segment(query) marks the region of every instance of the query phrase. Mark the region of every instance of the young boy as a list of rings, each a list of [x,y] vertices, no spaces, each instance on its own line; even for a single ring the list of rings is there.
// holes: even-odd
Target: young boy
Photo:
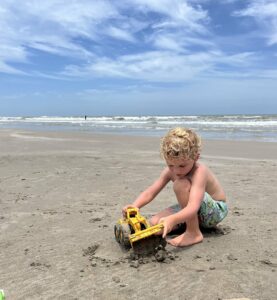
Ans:
[[[228,212],[225,193],[218,180],[208,167],[198,161],[200,154],[201,141],[195,132],[189,129],[179,127],[169,131],[166,136],[162,139],[161,146],[161,153],[167,165],[155,182],[143,192],[139,196],[131,205],[127,205],[122,209],[124,215],[128,207],[135,207],[140,208],[151,202],[166,185],[169,181],[173,181],[173,189],[179,204],[177,204],[165,209],[152,217],[150,224],[155,225],[162,222],[164,226],[162,235],[165,238],[167,234],[177,227],[177,224],[186,223],[186,231],[182,234],[174,238],[166,241],[174,246],[188,246],[203,241],[203,236],[199,227],[214,227],[225,218]]]

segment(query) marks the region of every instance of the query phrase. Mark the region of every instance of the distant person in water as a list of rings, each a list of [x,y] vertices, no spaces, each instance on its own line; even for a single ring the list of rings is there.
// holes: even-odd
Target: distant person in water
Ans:
[[[124,216],[128,207],[135,207],[140,208],[151,202],[166,185],[171,181],[173,182],[173,190],[177,199],[178,203],[167,208],[152,217],[151,224],[155,225],[162,222],[164,226],[162,234],[164,239],[168,233],[177,228],[179,224],[186,223],[186,231],[182,234],[166,241],[174,246],[187,246],[201,242],[203,237],[200,227],[213,228],[226,217],[228,210],[226,203],[226,195],[221,185],[216,177],[208,167],[198,161],[200,155],[201,141],[197,134],[193,130],[178,127],[169,131],[162,140],[161,145],[161,153],[167,165],[161,173],[159,178],[149,187],[139,195],[133,203],[125,206],[122,210]]]
[[[85,114],[85,119],[86,121],[87,117]]]

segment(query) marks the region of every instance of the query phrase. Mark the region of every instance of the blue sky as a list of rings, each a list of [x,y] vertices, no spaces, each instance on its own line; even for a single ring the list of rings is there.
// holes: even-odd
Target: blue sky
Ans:
[[[12,116],[23,115],[143,115],[193,114],[277,113],[277,0],[119,0],[115,1],[101,0],[65,0],[29,1],[1,0],[0,5],[0,115]]]

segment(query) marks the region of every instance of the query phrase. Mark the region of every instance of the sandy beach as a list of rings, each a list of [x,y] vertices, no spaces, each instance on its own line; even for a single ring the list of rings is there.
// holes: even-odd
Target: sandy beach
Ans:
[[[166,249],[172,253],[173,257],[162,262],[151,259],[138,265],[130,264],[129,253],[120,248],[114,237],[113,228],[121,213],[122,206],[131,202],[137,195],[155,180],[165,165],[159,155],[159,138],[107,135],[77,132],[36,132],[6,129],[0,131],[0,271],[0,289],[4,289],[7,300],[65,299],[185,299],[189,300],[216,299],[234,299],[241,298],[265,300],[276,299],[277,243],[276,235],[277,221],[277,206],[276,202],[277,188],[276,170],[277,164],[277,143],[226,141],[204,141],[201,160],[213,170],[222,183],[228,196],[229,214],[220,226],[220,232],[206,233],[202,243],[186,248],[177,248],[167,245]],[[140,211],[148,218],[156,212],[176,202],[170,184],[155,200]]]

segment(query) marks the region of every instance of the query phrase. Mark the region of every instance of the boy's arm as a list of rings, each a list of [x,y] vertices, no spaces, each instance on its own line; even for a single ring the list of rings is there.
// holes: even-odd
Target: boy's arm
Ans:
[[[163,237],[172,230],[173,227],[178,224],[183,223],[192,216],[197,214],[201,204],[205,191],[206,184],[207,180],[207,170],[205,166],[201,166],[197,171],[193,177],[187,206],[178,212],[160,220],[164,223]]]
[[[139,208],[143,207],[144,206],[153,200],[157,195],[165,186],[171,179],[170,174],[169,168],[165,168],[162,172],[159,178],[149,187],[139,195],[133,203],[133,204],[125,206],[123,209],[123,211],[129,206],[133,206]]]

